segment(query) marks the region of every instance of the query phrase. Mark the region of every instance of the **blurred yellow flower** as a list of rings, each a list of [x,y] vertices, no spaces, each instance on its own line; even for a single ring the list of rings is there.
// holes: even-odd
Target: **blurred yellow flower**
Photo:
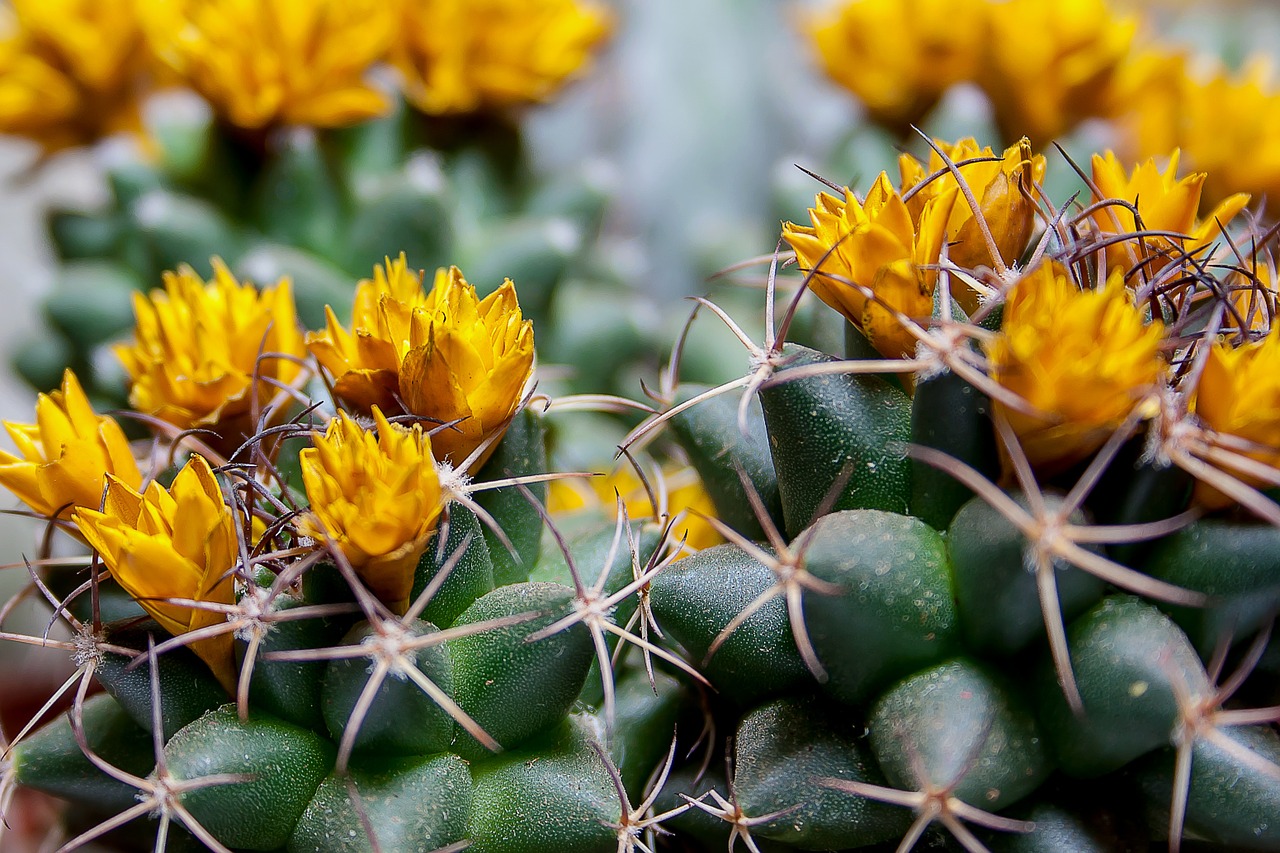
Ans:
[[[917,222],[883,172],[861,203],[849,189],[842,200],[824,192],[818,195],[816,206],[809,210],[812,226],[784,223],[783,236],[795,251],[802,271],[817,270],[809,285],[816,295],[855,325],[879,352],[889,358],[914,356],[917,342],[889,310],[866,297],[848,281],[867,287],[888,305],[910,317],[930,317],[938,271],[920,267],[937,263],[956,196],[954,188],[926,202]]]
[[[424,295],[415,273],[407,271],[402,256],[358,291],[353,332],[347,333],[330,312],[326,331],[308,336],[307,343],[323,367],[333,376],[335,392],[343,401],[363,412],[375,405],[447,423],[459,422],[436,432],[431,443],[438,459],[459,467],[486,440],[505,431],[532,371],[534,355],[532,321],[524,320],[513,284],[509,280],[482,300],[456,267],[437,270],[432,290]],[[497,439],[468,468],[475,471],[486,460]]]
[[[985,50],[984,39],[988,0],[851,0],[810,20],[808,27],[827,75],[859,97],[872,120],[902,135],[927,114],[952,85],[973,79]]]
[[[116,132],[136,132],[140,130],[139,102],[143,72],[147,63],[141,31],[130,4],[89,0],[11,0],[8,9],[0,9],[0,133],[26,136],[49,152],[89,143]]]
[[[1175,148],[1165,170],[1161,173],[1153,157],[1138,165],[1130,176],[1111,151],[1092,157],[1092,178],[1103,199],[1114,198],[1136,205],[1144,229],[1185,234],[1189,239],[1176,241],[1163,237],[1149,237],[1112,244],[1106,248],[1107,266],[1127,271],[1143,260],[1146,275],[1153,277],[1183,253],[1200,252],[1195,256],[1204,260],[1203,250],[1218,239],[1223,229],[1249,202],[1248,194],[1238,193],[1227,198],[1202,219],[1197,219],[1202,188],[1207,176],[1202,171],[1177,180],[1180,152]],[[1139,226],[1129,206],[1111,204],[1094,212],[1093,219],[1102,236],[1131,233]]]
[[[379,0],[139,0],[139,10],[153,51],[176,77],[207,100],[222,119],[244,129],[263,129],[278,125],[345,126],[383,113],[390,107],[385,96],[367,80],[369,71],[385,57],[397,24],[396,4]]]
[[[98,415],[91,406],[76,376],[69,369],[64,372],[61,389],[38,397],[35,409],[37,423],[28,425],[5,421],[3,425],[16,445],[19,456],[0,450],[0,482],[39,515],[69,519],[73,506],[96,508],[101,504],[107,473],[132,489],[141,486],[141,475],[127,440],[117,422],[111,417]]]
[[[1203,186],[1204,201],[1210,205],[1230,198],[1234,192],[1247,191],[1258,197],[1275,198],[1280,192],[1280,93],[1275,84],[1271,60],[1258,56],[1234,76],[1221,68],[1205,73],[1194,72],[1184,58],[1174,55],[1162,58],[1157,54],[1135,60],[1134,68],[1127,73],[1124,93],[1126,109],[1119,114],[1129,156],[1133,159],[1164,155],[1175,146],[1182,149],[1191,168],[1207,173]]]
[[[1084,119],[1104,115],[1112,102],[1112,89],[1117,68],[1127,55],[1136,31],[1135,17],[1116,15],[1105,0],[989,0],[987,51],[980,82],[992,102],[998,127],[1006,141],[1026,135],[1042,146],[1066,132]]]
[[[322,541],[331,538],[372,592],[399,615],[407,610],[417,563],[435,530],[444,502],[430,440],[418,423],[407,429],[388,422],[381,411],[373,408],[374,430],[366,430],[343,412],[331,421],[324,435],[315,435],[313,447],[300,451],[300,468],[312,512],[299,521],[300,532]]]
[[[296,316],[291,287],[287,278],[260,292],[250,283],[240,284],[221,260],[214,259],[214,278],[207,283],[189,266],[164,274],[164,289],[133,296],[137,323],[134,343],[118,345],[115,350],[131,380],[130,404],[139,412],[150,414],[183,429],[208,427],[222,430],[224,438],[232,442],[254,430],[248,419],[255,406],[263,406],[279,392],[275,384],[290,384],[303,369],[298,362],[306,352]]]
[[[103,512],[77,506],[72,519],[88,543],[100,554],[112,577],[166,630],[176,636],[225,622],[227,614],[174,603],[169,599],[183,599],[227,605],[235,604],[234,571],[238,559],[237,522],[208,463],[196,454],[177,475],[168,491],[155,481],[141,494],[122,480],[110,475]],[[206,662],[224,687],[233,691],[235,679],[232,634],[225,633],[192,643],[190,649]]]
[[[611,32],[611,18],[602,7],[570,0],[401,0],[402,18],[392,49],[392,60],[405,79],[408,98],[420,109],[431,114],[464,113],[548,100],[566,80],[588,64],[593,48]]]
[[[1001,159],[961,166],[960,172],[976,198],[1005,265],[1014,266],[1026,249],[1036,226],[1035,186],[1043,181],[1045,162],[1043,155],[1033,155],[1030,143],[1025,137],[1004,151]],[[970,207],[963,198],[956,198],[947,225],[948,259],[959,267],[970,270],[980,266],[995,267],[995,262]],[[917,186],[930,175],[946,168],[938,152],[931,150],[927,166],[909,154],[902,154],[899,159],[903,194]],[[958,183],[950,171],[924,186],[906,203],[914,218],[919,221],[929,200],[958,191]],[[952,144],[937,142],[950,159],[957,164],[970,159],[995,156],[990,146],[979,149],[975,139],[966,138]],[[953,296],[968,313],[978,308],[978,294],[957,278],[952,277]]]
[[[588,510],[602,511],[610,517],[617,517],[617,495],[622,497],[628,517],[633,520],[653,519],[656,511],[640,478],[630,466],[623,465],[601,477],[560,479],[550,482],[547,504],[548,511],[554,515],[567,515]],[[683,513],[683,519],[672,528],[671,539],[677,542],[684,540],[684,556],[722,543],[724,539],[706,518],[716,516],[714,504],[692,467],[673,467],[663,472],[661,482],[650,482],[654,488],[661,488],[665,495],[665,511],[672,517]]]
[[[1033,465],[1057,470],[1089,456],[1156,387],[1165,365],[1159,354],[1163,325],[1147,321],[1141,309],[1133,305],[1119,270],[1114,270],[1102,290],[1081,290],[1062,265],[1047,262],[1027,274],[1015,285],[1004,308],[1002,332],[987,346],[991,377],[1043,414],[1035,415],[1016,410],[997,400],[994,405],[1009,421]]]
[[[1247,443],[1256,449],[1247,449],[1233,445],[1228,449],[1280,470],[1280,325],[1275,325],[1263,339],[1236,346],[1221,338],[1211,348],[1197,388],[1194,403],[1195,412],[1205,425],[1219,435]],[[1226,505],[1227,499],[1210,487],[1198,484],[1197,499],[1212,506]],[[1263,485],[1261,479],[1232,470],[1231,475],[1254,487]]]

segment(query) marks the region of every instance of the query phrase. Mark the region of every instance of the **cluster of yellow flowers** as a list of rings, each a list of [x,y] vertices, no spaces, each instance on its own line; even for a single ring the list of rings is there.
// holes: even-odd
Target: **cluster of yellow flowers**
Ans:
[[[1114,102],[1111,88],[1119,66],[1127,55],[1138,25],[1135,18],[1114,14],[1103,0],[906,0],[850,0],[834,10],[811,18],[809,27],[826,73],[859,97],[872,119],[901,134],[922,120],[951,86],[966,81],[981,85],[993,104],[996,121],[1006,139],[1013,140],[1024,134],[1042,142],[1057,137],[1086,117],[1104,115]]]
[[[257,530],[243,508],[254,499],[232,500],[210,463],[221,449],[235,448],[273,420],[265,401],[321,370],[353,414],[341,411],[298,457],[309,508],[294,524],[296,533],[341,556],[387,606],[402,613],[407,605],[414,569],[451,497],[441,479],[463,465],[474,471],[515,415],[533,371],[532,327],[523,318],[510,280],[482,300],[457,269],[439,271],[429,293],[401,256],[359,286],[354,333],[349,334],[330,317],[329,331],[302,336],[287,279],[263,289],[237,281],[220,261],[208,283],[189,269],[165,276],[165,288],[137,298],[134,343],[116,348],[133,382],[130,401],[139,414],[197,433],[212,451],[193,454],[167,488],[154,478],[164,472],[142,471],[119,423],[95,412],[74,374],[67,370],[61,390],[38,398],[35,425],[4,423],[19,453],[0,452],[0,481],[40,516],[53,520],[97,550],[112,577],[163,627],[177,636],[226,621],[217,607],[234,605],[241,544]],[[228,687],[233,682],[232,638],[226,632],[210,632],[190,645]],[[391,413],[414,420],[408,427],[391,421]],[[277,408],[283,414],[292,398],[286,393]],[[319,366],[306,361],[309,345]]]
[[[930,112],[949,88],[964,81],[978,84],[989,98],[998,130],[1008,142],[1025,134],[1042,146],[1090,117],[1114,121],[1127,159],[1140,160],[1181,148],[1193,168],[1213,176],[1204,183],[1205,198],[1217,204],[1239,189],[1273,197],[1280,194],[1280,153],[1273,141],[1280,132],[1280,94],[1268,60],[1258,58],[1234,74],[1212,63],[1195,62],[1182,51],[1140,36],[1140,20],[1105,0],[848,0],[809,18],[806,24],[824,70],[832,79],[858,96],[872,120],[904,136]]]
[[[128,0],[17,0],[0,27],[0,132],[30,137],[48,151],[89,143],[113,132],[139,130],[139,99],[158,87],[178,83],[203,96],[223,121],[245,131],[258,131],[281,125],[344,126],[376,116],[389,109],[388,87],[377,85],[372,76],[380,66],[394,67],[411,102],[429,114],[462,113],[544,101],[590,60],[592,52],[609,33],[612,19],[603,8],[571,0]]]
[[[1045,259],[1026,271],[1017,266],[1053,215],[1037,193],[1045,162],[1023,141],[998,156],[967,139],[953,145],[939,142],[929,165],[903,155],[901,191],[882,173],[862,200],[846,188],[843,199],[821,192],[806,227],[786,222],[783,232],[814,292],[849,320],[886,359],[912,359],[931,324],[940,269],[950,269],[951,295],[966,313],[1003,311],[999,333],[970,328],[967,333],[981,342],[987,376],[1005,391],[993,401],[998,414],[1008,420],[1033,467],[1056,471],[1085,459],[1130,418],[1150,419],[1164,412],[1161,400],[1176,392],[1185,399],[1180,410],[1211,443],[1275,469],[1280,461],[1280,323],[1275,322],[1274,270],[1264,254],[1253,259],[1256,270],[1228,272],[1230,312],[1219,338],[1210,344],[1203,373],[1187,381],[1173,367],[1173,354],[1186,343],[1171,338],[1158,311],[1203,300],[1209,293],[1195,290],[1196,270],[1212,264],[1224,229],[1248,203],[1248,195],[1231,195],[1206,217],[1197,216],[1206,174],[1177,177],[1179,155],[1174,150],[1163,172],[1152,159],[1127,172],[1112,152],[1093,157],[1093,202],[1073,222],[1083,254],[1073,266]],[[1236,464],[1230,474],[1253,486],[1264,481]],[[955,173],[962,175],[971,200],[962,197]]]

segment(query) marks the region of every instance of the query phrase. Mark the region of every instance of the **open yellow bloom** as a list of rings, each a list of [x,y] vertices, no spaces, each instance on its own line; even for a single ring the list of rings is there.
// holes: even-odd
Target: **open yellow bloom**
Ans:
[[[1153,157],[1138,165],[1130,176],[1112,152],[1092,157],[1093,180],[1103,198],[1116,198],[1136,205],[1144,229],[1185,234],[1188,239],[1177,241],[1162,237],[1149,237],[1112,244],[1106,250],[1108,267],[1128,270],[1145,259],[1144,268],[1147,275],[1153,276],[1167,266],[1174,257],[1203,250],[1220,236],[1223,229],[1249,202],[1248,194],[1237,193],[1224,200],[1205,217],[1198,219],[1202,188],[1207,176],[1203,171],[1177,180],[1180,151],[1174,148],[1166,169],[1161,173]],[[1130,208],[1120,205],[1110,205],[1096,211],[1092,218],[1102,235],[1126,234],[1138,229],[1137,220]]]
[[[1156,386],[1164,366],[1159,354],[1163,328],[1159,322],[1148,322],[1129,297],[1120,270],[1114,270],[1103,290],[1081,290],[1062,266],[1046,262],[1019,280],[1005,305],[1002,331],[988,346],[991,377],[1043,414],[1039,416],[1017,411],[996,400],[995,405],[1010,422],[1032,464],[1053,469],[1068,466],[1094,452]]]
[[[96,508],[101,502],[107,474],[112,474],[121,482],[133,488],[140,487],[141,475],[127,440],[117,422],[111,417],[98,415],[91,406],[77,378],[70,369],[64,372],[61,390],[38,396],[35,410],[37,423],[28,425],[5,421],[3,425],[16,445],[19,456],[0,450],[0,482],[39,515],[69,518],[73,506]]]
[[[420,109],[431,114],[463,113],[548,100],[566,80],[588,63],[593,48],[610,33],[610,18],[603,8],[570,0],[400,0],[403,18],[392,48],[392,60],[405,78],[408,98]]]
[[[378,408],[372,409],[376,432],[364,429],[343,412],[331,421],[324,436],[315,435],[314,446],[300,452],[300,466],[312,513],[299,522],[301,533],[322,540],[331,539],[373,593],[399,615],[407,609],[417,563],[435,530],[444,502],[429,437],[417,423],[408,429],[388,422]]]
[[[432,444],[438,459],[459,466],[484,442],[504,431],[517,406],[532,370],[534,356],[532,322],[523,319],[513,284],[509,280],[482,300],[457,268],[437,270],[431,291],[425,294],[400,259],[371,281],[363,282],[358,293],[353,332],[347,333],[330,312],[326,331],[308,336],[307,343],[323,367],[334,377],[335,392],[342,400],[364,412],[375,406],[445,422],[459,422],[434,434]],[[489,457],[487,451],[469,466],[474,471]]]
[[[182,429],[197,427],[221,428],[226,439],[233,441],[253,428],[247,419],[255,405],[262,407],[279,392],[273,383],[290,384],[303,368],[295,361],[277,356],[305,357],[302,334],[299,330],[291,288],[287,278],[260,292],[250,283],[240,284],[221,260],[214,259],[214,278],[207,283],[190,267],[163,274],[165,289],[134,295],[135,342],[114,348],[132,382],[130,404],[138,411],[155,416]]]
[[[633,520],[652,519],[655,511],[647,491],[632,466],[623,465],[600,477],[559,479],[550,483],[547,504],[549,513],[566,515],[594,509],[616,518],[618,495],[622,498],[628,517]],[[696,473],[691,467],[677,467],[664,471],[665,511],[672,517],[683,513],[683,520],[672,528],[671,540],[685,542],[685,556],[719,544],[725,540],[706,518],[716,516],[714,504]]]
[[[342,126],[356,123],[386,112],[389,102],[367,79],[369,70],[384,58],[397,23],[394,3],[377,0],[139,0],[139,9],[154,51],[177,77],[208,101],[218,115],[239,128],[260,129],[279,125]]]
[[[984,49],[983,40],[988,3],[983,0],[849,0],[837,8],[813,18],[808,27],[827,75],[859,97],[873,121],[904,135],[927,114],[950,87],[973,78]]]
[[[1013,266],[1026,249],[1036,226],[1035,185],[1043,181],[1045,162],[1043,155],[1033,155],[1029,141],[1025,137],[1003,152],[1002,159],[961,166],[960,173],[976,198],[1004,263]],[[961,268],[994,267],[995,262],[970,207],[963,198],[957,198],[952,206],[947,228],[948,259]],[[927,166],[908,154],[900,155],[899,162],[903,194],[917,185],[930,175],[946,168],[937,151],[931,151]],[[920,189],[907,203],[912,215],[919,221],[929,200],[958,191],[958,182],[949,171]],[[975,158],[995,156],[990,147],[979,148],[975,139],[965,138],[953,144],[937,143],[955,164]],[[972,313],[978,306],[978,295],[957,278],[952,277],[953,295],[967,312]]]
[[[863,295],[850,281],[871,289],[888,305],[910,317],[930,317],[938,271],[920,267],[937,263],[956,196],[954,189],[926,202],[917,222],[883,172],[861,203],[849,189],[842,200],[824,192],[818,195],[816,206],[809,210],[812,226],[784,223],[783,236],[795,251],[801,270],[817,270],[809,285],[816,295],[858,327],[877,350],[888,358],[915,355],[916,341],[888,309]]]
[[[89,0],[11,0],[9,10],[0,9],[0,133],[22,135],[35,141],[48,151],[86,144],[113,133],[140,130],[139,104],[141,75],[147,61],[141,31],[130,4]]]
[[[987,43],[989,61],[984,63],[981,83],[993,104],[996,122],[1007,141],[1026,135],[1042,145],[1066,132],[1085,118],[1104,115],[1112,102],[1112,88],[1118,67],[1129,51],[1137,27],[1134,17],[1115,15],[1104,0],[1005,0],[993,4],[986,18],[989,24]]]
[[[1256,445],[1256,449],[1230,448],[1262,463],[1280,469],[1280,323],[1264,339],[1236,346],[1221,338],[1211,348],[1196,391],[1195,412],[1208,428],[1219,434]],[[1199,485],[1196,498],[1212,506],[1225,505],[1227,499],[1209,487]],[[1254,487],[1262,485],[1260,480],[1233,470],[1232,475]]]
[[[225,502],[219,485],[207,462],[197,454],[179,472],[168,490],[155,481],[142,493],[114,476],[109,476],[103,512],[77,506],[72,519],[88,543],[99,553],[112,576],[163,628],[175,636],[225,622],[225,614],[169,602],[173,598],[230,605],[235,603],[234,570],[238,557],[236,517]],[[229,691],[235,687],[233,637],[226,633],[194,642],[190,646]]]

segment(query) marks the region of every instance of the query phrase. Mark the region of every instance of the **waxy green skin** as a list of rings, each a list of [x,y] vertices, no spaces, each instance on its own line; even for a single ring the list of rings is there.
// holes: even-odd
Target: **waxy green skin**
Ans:
[[[310,731],[264,715],[252,715],[245,722],[239,719],[234,705],[227,705],[205,715],[178,732],[164,747],[169,774],[176,780],[189,781],[221,774],[244,774],[247,779],[183,792],[181,802],[198,822],[224,845],[249,850],[273,850],[284,845],[324,777],[332,770],[335,753],[334,745]]]
[[[843,470],[849,477],[832,504],[832,510],[875,509],[905,514],[911,502],[911,465],[904,452],[910,437],[911,403],[904,393],[878,375],[829,375],[776,382],[765,387],[760,394],[787,532],[791,537],[810,525]],[[788,368],[833,361],[832,357],[789,343],[783,353],[795,358],[779,371],[780,377]]]
[[[443,518],[419,560],[409,600],[415,602],[432,581],[465,545],[448,575],[437,589],[422,612],[422,619],[442,628],[448,628],[456,618],[478,598],[494,589],[494,567],[489,547],[482,531],[483,526],[473,512],[461,504],[453,503],[447,507],[447,530],[443,543],[440,538],[445,526]]]
[[[479,491],[475,495],[476,502],[486,510],[506,535],[514,549],[513,555],[493,531],[486,526],[481,526],[493,567],[494,586],[526,581],[538,558],[544,523],[541,515],[516,486],[496,489]],[[515,416],[493,454],[476,475],[477,483],[545,473],[549,470],[546,448],[546,430],[542,418],[529,407]],[[540,503],[545,504],[548,492],[547,483],[534,483],[526,487]]]
[[[914,444],[935,449],[970,466],[993,482],[999,479],[1000,467],[995,436],[991,428],[989,398],[962,378],[948,371],[918,381],[911,402],[911,439]],[[947,529],[955,515],[973,495],[972,491],[943,470],[913,458],[911,464],[912,514],[939,530]]]

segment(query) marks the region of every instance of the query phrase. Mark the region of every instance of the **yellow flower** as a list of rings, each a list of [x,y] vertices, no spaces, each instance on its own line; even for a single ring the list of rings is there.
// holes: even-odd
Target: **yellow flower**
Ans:
[[[1257,450],[1242,451],[1235,447],[1231,449],[1272,467],[1280,469],[1280,324],[1276,324],[1263,339],[1237,346],[1221,338],[1211,347],[1196,393],[1194,404],[1196,414],[1213,432],[1257,445]],[[1211,488],[1199,485],[1196,498],[1212,506],[1226,505],[1227,499]],[[1252,486],[1262,486],[1262,480],[1232,470],[1232,475]]]
[[[1015,286],[1005,306],[1001,332],[988,347],[991,377],[1043,414],[1039,416],[1020,412],[996,400],[995,406],[1007,417],[1032,465],[1059,469],[1082,459],[1098,448],[1156,386],[1164,366],[1159,354],[1163,328],[1159,322],[1147,322],[1141,310],[1133,305],[1119,270],[1115,269],[1102,290],[1081,290],[1062,266],[1049,262],[1028,273]]]
[[[1232,310],[1226,317],[1227,322],[1239,331],[1264,333],[1279,325],[1275,319],[1280,308],[1280,292],[1277,288],[1277,272],[1270,258],[1255,256],[1249,275],[1237,271],[1229,277],[1229,297]]]
[[[423,289],[422,274],[409,268],[403,252],[396,261],[387,259],[384,266],[375,267],[374,278],[358,282],[354,299],[352,332],[346,332],[330,306],[326,306],[326,329],[322,332],[307,332],[306,345],[323,368],[333,377],[336,396],[358,410],[367,413],[376,405],[386,411],[399,411],[399,369],[407,349],[411,316],[414,310],[429,306],[428,294]]]
[[[172,603],[168,599],[185,599],[227,605],[235,604],[234,570],[237,560],[237,523],[206,460],[194,455],[178,474],[168,490],[153,481],[142,494],[116,476],[109,476],[103,512],[77,506],[72,518],[86,540],[99,553],[114,579],[166,630],[175,636],[225,622],[226,614]],[[230,691],[234,684],[233,637],[228,633],[191,643],[190,649],[207,663],[220,682]]]
[[[384,58],[396,25],[395,4],[381,0],[140,0],[140,13],[154,51],[176,77],[206,99],[220,117],[243,129],[262,129],[278,125],[345,126],[386,112],[388,101],[367,79],[370,69]]]
[[[602,476],[553,480],[550,485],[547,503],[548,511],[554,514],[567,515],[588,510],[602,510],[611,517],[616,517],[618,494],[622,497],[629,519],[652,519],[655,511],[644,485],[630,466],[621,466]],[[684,513],[683,520],[672,529],[671,538],[677,542],[685,540],[685,556],[719,544],[725,540],[707,519],[716,515],[714,505],[695,471],[688,467],[673,467],[663,472],[663,484],[665,488],[665,510],[672,517]]]
[[[289,384],[302,369],[295,360],[306,356],[302,335],[298,328],[291,288],[287,278],[260,292],[250,283],[240,284],[220,260],[214,259],[214,278],[207,283],[189,266],[164,275],[165,290],[133,295],[137,322],[134,343],[114,348],[132,382],[130,402],[134,409],[157,417],[180,428],[222,427],[226,438],[233,441],[253,427],[247,420],[255,405],[262,407],[279,392],[273,383]]]
[[[913,124],[918,124],[952,85],[972,79],[985,48],[983,38],[988,3],[983,0],[852,0],[812,20],[808,26],[824,70],[836,82],[853,92],[862,102],[873,121],[904,135]]]
[[[36,141],[48,152],[92,142],[111,133],[140,130],[139,104],[141,76],[147,60],[138,23],[129,4],[94,0],[11,0],[9,11],[0,8],[0,133],[21,135]]]
[[[1025,137],[1005,150],[1000,160],[975,163],[960,167],[961,174],[975,196],[1005,264],[1014,266],[1025,250],[1036,227],[1035,186],[1043,181],[1045,162],[1043,155],[1033,155],[1029,141]],[[960,197],[952,206],[947,228],[948,259],[961,268],[994,267],[995,263],[970,206]],[[932,149],[927,167],[907,153],[900,156],[899,165],[904,193],[946,166],[941,157]],[[958,183],[949,171],[917,191],[907,204],[909,209],[918,222],[928,201],[958,190]],[[942,142],[937,143],[956,164],[969,159],[994,156],[991,147],[979,148],[974,138],[965,138],[952,145]],[[978,295],[953,276],[953,295],[967,312],[972,313],[978,306]]]
[[[1152,237],[1112,244],[1106,250],[1108,266],[1128,271],[1145,258],[1144,270],[1148,276],[1154,276],[1182,253],[1200,252],[1196,257],[1204,258],[1203,250],[1218,238],[1222,230],[1249,201],[1248,194],[1238,193],[1227,198],[1205,217],[1197,220],[1202,187],[1207,176],[1202,171],[1177,180],[1180,152],[1175,148],[1164,172],[1159,171],[1154,158],[1146,160],[1129,175],[1111,151],[1092,157],[1093,180],[1103,199],[1114,198],[1136,205],[1145,230],[1168,231],[1187,235],[1189,239],[1176,242],[1164,237]],[[1130,208],[1120,205],[1109,205],[1093,213],[1093,220],[1103,236],[1131,233],[1139,227]]]
[[[4,421],[4,426],[17,447],[19,456],[0,450],[0,482],[37,513],[49,517],[69,518],[73,506],[96,508],[101,502],[107,474],[112,474],[121,482],[133,488],[141,486],[141,475],[124,434],[113,417],[99,415],[93,410],[77,378],[71,370],[65,370],[61,390],[39,395],[35,409],[37,423],[28,425]]]
[[[417,423],[408,429],[388,422],[378,408],[372,409],[376,432],[365,430],[343,412],[331,421],[324,436],[315,435],[314,446],[300,452],[300,466],[312,513],[299,523],[301,533],[321,540],[332,539],[373,593],[400,615],[407,609],[417,563],[435,530],[444,502],[429,437]]]
[[[1026,135],[1042,145],[1071,129],[1083,119],[1103,115],[1112,102],[1111,94],[1117,67],[1128,54],[1137,26],[1133,16],[1115,16],[1104,0],[1005,0],[993,4],[989,14],[988,61],[983,64],[982,84],[993,104],[996,122],[1007,141]]]
[[[438,459],[459,466],[489,437],[502,434],[520,402],[522,391],[532,372],[534,354],[532,322],[523,319],[513,284],[509,280],[482,300],[456,267],[437,270],[432,290],[424,296],[419,285],[414,291],[415,274],[406,271],[403,257],[371,281],[363,282],[358,293],[353,333],[345,331],[330,312],[327,330],[307,337],[315,357],[334,378],[335,393],[346,402],[364,412],[376,405],[454,425],[435,432],[432,444]],[[479,468],[492,450],[496,439],[469,468]]]
[[[784,223],[783,236],[794,249],[802,271],[819,270],[809,285],[816,295],[858,327],[878,351],[890,358],[915,355],[916,341],[887,308],[865,297],[850,281],[871,289],[886,303],[909,317],[928,317],[932,313],[937,271],[920,268],[937,262],[956,195],[954,189],[926,202],[916,225],[905,203],[886,177],[882,172],[862,203],[848,189],[843,200],[820,192],[815,208],[809,210],[812,226]]]
[[[548,100],[568,78],[588,63],[592,50],[611,30],[610,17],[602,8],[569,0],[401,0],[402,16],[400,30],[392,45],[392,60],[405,78],[408,98],[420,109],[431,114],[463,113]]]

